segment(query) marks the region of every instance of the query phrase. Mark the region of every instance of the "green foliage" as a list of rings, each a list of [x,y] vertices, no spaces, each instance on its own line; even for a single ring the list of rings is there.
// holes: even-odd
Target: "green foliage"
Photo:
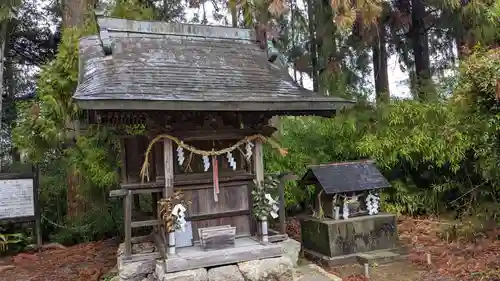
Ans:
[[[115,136],[111,130],[105,128],[101,128],[97,126],[90,126],[85,136],[81,136],[77,139],[76,146],[72,149],[66,151],[68,158],[78,171],[82,174],[86,176],[86,180],[94,186],[107,190],[116,186],[119,182],[118,175],[115,168],[118,167],[119,144],[119,140]]]
[[[268,217],[272,209],[272,206],[268,204],[268,199],[266,199],[266,194],[270,194],[271,196],[276,192],[274,192],[277,188],[279,181],[274,177],[268,176],[260,184],[254,179],[254,188],[252,189],[253,209],[253,213],[255,217],[259,220],[264,217]]]
[[[36,162],[40,161],[50,149],[61,149],[63,144],[68,140],[68,135],[70,131],[68,127],[72,120],[76,119],[78,115],[78,109],[72,99],[72,95],[77,86],[78,78],[78,46],[79,38],[84,35],[96,30],[94,25],[89,23],[84,30],[79,30],[74,28],[70,28],[63,31],[62,39],[57,56],[53,61],[43,67],[38,80],[37,91],[37,101],[23,102],[18,109],[19,115],[17,124],[12,133],[14,145],[21,151],[27,154],[28,158]]]
[[[478,160],[478,169],[484,178],[494,183],[500,189],[500,145],[500,81],[500,49],[494,49],[489,51],[478,51],[471,56],[466,63],[462,65],[461,81],[455,96],[454,97],[454,105],[464,113],[462,117],[462,122],[469,124],[469,133],[474,137],[475,145],[475,156]]]
[[[409,214],[454,212],[457,216],[473,214],[484,216],[484,220],[497,221],[500,216],[497,206],[500,193],[500,136],[500,123],[499,102],[496,98],[497,84],[500,79],[500,50],[479,51],[472,55],[468,61],[462,65],[457,84],[450,99],[430,102],[407,101],[395,101],[373,108],[367,106],[355,108],[332,119],[303,118],[286,118],[282,120],[279,137],[283,146],[288,148],[289,154],[284,159],[270,150],[266,153],[266,168],[270,171],[292,171],[300,176],[304,173],[307,165],[366,158],[374,159],[393,185],[382,193],[382,207],[389,211]],[[312,191],[298,190],[293,186],[287,186],[287,208],[312,199],[316,196]]]
[[[118,183],[117,167],[119,153],[113,131],[98,127],[90,126],[82,136],[76,138],[76,144],[71,140],[75,133],[71,126],[72,121],[79,119],[80,113],[72,98],[78,82],[78,47],[79,37],[96,32],[95,23],[90,21],[83,29],[70,28],[63,31],[58,53],[55,59],[43,67],[38,80],[36,100],[21,102],[17,104],[18,116],[17,124],[13,131],[13,142],[18,149],[26,154],[31,161],[39,163],[41,168],[40,199],[43,217],[42,226],[44,236],[50,236],[64,243],[94,240],[116,234],[120,222],[114,217],[116,208],[106,204],[106,193]],[[86,215],[68,223],[65,219],[67,207],[67,176],[70,169],[82,177],[79,188],[80,196],[85,196],[87,201],[92,203]],[[83,226],[77,232],[78,225]]]
[[[453,109],[441,102],[423,103],[416,101],[398,101],[382,107],[376,111],[376,129],[363,137],[359,143],[358,149],[362,154],[369,155],[377,161],[383,168],[389,168],[401,161],[406,162],[410,167],[415,168],[422,162],[428,162],[439,168],[448,163],[455,172],[465,157],[465,152],[472,146],[472,141]]]
[[[71,219],[66,219],[67,203],[67,170],[60,167],[67,167],[74,164],[69,163],[70,158],[61,153],[54,153],[40,163],[41,176],[40,189],[40,202],[42,217],[42,231],[45,240],[56,241],[63,244],[71,244],[101,239],[112,236],[120,235],[123,229],[122,204],[120,200],[106,201],[106,192],[112,187],[91,186],[88,182],[84,182],[82,186],[82,195],[92,201],[90,208],[82,217]],[[87,171],[81,173],[93,177]],[[105,171],[99,172],[105,174]],[[94,185],[97,180],[94,180]]]
[[[23,241],[24,239],[24,235],[20,234],[4,234],[0,233],[0,253],[6,252],[8,249],[9,245],[17,244]]]
[[[13,17],[14,17],[16,13],[16,9],[20,4],[20,0],[7,0],[2,2],[0,5],[0,22],[4,20],[8,20]]]
[[[123,216],[122,201],[116,200],[103,205],[101,203],[98,208],[93,208],[87,213],[85,215],[74,220],[69,221],[61,227],[50,236],[50,240],[60,242],[58,243],[69,245],[78,243],[94,241],[109,237],[121,236],[124,228],[123,223]]]
[[[111,16],[115,17],[136,20],[155,20],[155,13],[153,9],[145,5],[143,1],[135,0],[117,0],[111,12]]]
[[[290,171],[299,176],[304,174],[308,165],[318,164],[339,161],[344,161],[362,158],[366,156],[359,153],[357,146],[357,142],[365,133],[369,129],[370,123],[370,113],[369,108],[361,104],[351,111],[332,119],[309,117],[290,117],[282,118],[280,122],[280,132],[279,141],[284,148],[287,148],[289,152],[285,158],[278,154],[272,149],[265,149],[265,160],[266,170],[270,172],[277,172]],[[313,188],[304,190],[298,189],[295,182],[288,182],[285,191],[285,199],[287,208],[296,208],[300,203],[308,205],[315,196]]]

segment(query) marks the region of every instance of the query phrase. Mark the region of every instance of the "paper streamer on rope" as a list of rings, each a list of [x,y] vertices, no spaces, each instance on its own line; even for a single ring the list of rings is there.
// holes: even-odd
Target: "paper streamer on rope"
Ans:
[[[226,157],[228,161],[229,166],[234,170],[236,170],[236,162],[231,152],[227,152]]]
[[[182,147],[180,146],[178,146],[177,151],[177,159],[180,166],[182,166],[184,162],[185,158],[184,152]]]
[[[208,156],[203,156],[202,158],[204,167],[204,171],[207,172],[209,170],[210,166],[210,161]]]
[[[276,219],[278,216],[279,206],[277,200],[273,199],[271,195],[268,192],[266,195],[265,193],[265,198],[268,202],[269,206],[271,206],[271,209],[270,214],[273,219]]]
[[[379,211],[379,197],[376,196],[372,194],[369,194],[366,198],[366,205],[369,215],[373,215],[378,213]]]
[[[347,220],[349,217],[349,211],[348,204],[345,200],[344,202],[343,207],[343,212],[342,216],[344,220]]]
[[[217,156],[212,156],[213,174],[214,193],[214,201],[217,202],[218,202],[219,187],[219,180],[218,161]]]
[[[182,204],[179,204],[175,205],[172,211],[172,215],[174,215],[177,219],[177,226],[183,231],[185,231],[185,227],[186,223],[185,216],[186,209]]]

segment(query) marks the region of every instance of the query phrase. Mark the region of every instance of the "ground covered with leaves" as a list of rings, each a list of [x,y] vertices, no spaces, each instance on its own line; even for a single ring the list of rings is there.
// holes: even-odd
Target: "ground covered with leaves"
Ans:
[[[117,243],[114,239],[105,241],[81,244],[66,248],[58,248],[46,249],[40,252],[26,253],[22,253],[12,257],[0,259],[0,274],[2,281],[52,281],[56,280],[81,281],[98,281],[116,265],[116,259]]]
[[[488,233],[471,233],[475,236],[466,240],[446,234],[454,229],[452,223],[439,221],[433,218],[417,219],[405,217],[401,217],[398,222],[398,229],[400,238],[409,251],[408,258],[404,265],[399,262],[394,264],[384,265],[372,269],[373,275],[370,280],[423,281],[500,281],[500,227]],[[333,271],[337,273],[342,272],[343,281],[362,281],[367,280],[363,275],[359,274],[360,268],[334,268]],[[300,236],[300,223],[295,219],[290,219],[287,228],[289,235],[296,238]],[[431,258],[431,266],[427,262],[427,253]],[[462,227],[458,223],[457,228]]]
[[[406,218],[400,221],[399,226],[400,239],[404,240],[410,251],[409,259],[414,263],[435,271],[444,276],[454,277],[458,280],[470,280],[493,281],[500,280],[500,227],[487,233],[471,233],[472,237],[466,240],[461,238],[450,240],[454,233],[455,226],[447,222],[441,222],[436,219],[431,219],[419,220],[410,218]],[[427,265],[427,252],[431,257],[431,266]],[[457,224],[456,228],[462,227]]]

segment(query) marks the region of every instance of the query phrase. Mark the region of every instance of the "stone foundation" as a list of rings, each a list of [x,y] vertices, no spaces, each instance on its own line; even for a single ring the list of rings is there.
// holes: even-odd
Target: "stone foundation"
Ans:
[[[301,230],[302,244],[304,249],[312,251],[328,257],[337,257],[379,250],[387,250],[396,248],[398,245],[398,235],[396,227],[396,216],[392,214],[376,214],[378,215],[354,217],[344,220],[325,219],[321,220],[311,217],[305,217],[301,218]]]
[[[294,280],[295,271],[301,246],[299,242],[292,239],[288,239],[278,244],[282,247],[282,256],[280,257],[241,262],[236,264],[224,265],[215,267],[181,271],[172,273],[165,273],[165,264],[162,260],[152,259],[124,263],[121,257],[123,250],[123,244],[119,246],[118,255],[118,267],[119,275],[116,281],[214,281],[290,281]],[[134,244],[133,249],[134,254],[152,253],[156,250],[154,244],[146,242]]]

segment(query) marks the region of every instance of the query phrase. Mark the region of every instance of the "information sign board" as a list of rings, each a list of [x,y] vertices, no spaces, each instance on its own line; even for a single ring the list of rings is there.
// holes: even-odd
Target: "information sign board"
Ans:
[[[33,178],[21,178],[19,179],[8,179],[0,180],[0,220],[16,219],[35,220],[35,201],[34,182]]]

